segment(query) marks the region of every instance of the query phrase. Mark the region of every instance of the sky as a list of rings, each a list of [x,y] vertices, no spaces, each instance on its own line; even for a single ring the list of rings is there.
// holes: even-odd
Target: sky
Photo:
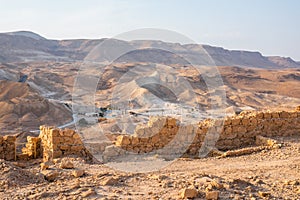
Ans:
[[[32,31],[50,39],[107,38],[113,37],[128,31],[144,28],[150,28],[165,29],[177,32],[186,36],[197,43],[218,46],[228,49],[258,51],[267,56],[278,55],[292,58],[300,62],[300,1],[296,0],[184,0],[72,0],[53,0],[49,1],[35,0],[0,0],[0,32],[7,32],[24,30]]]

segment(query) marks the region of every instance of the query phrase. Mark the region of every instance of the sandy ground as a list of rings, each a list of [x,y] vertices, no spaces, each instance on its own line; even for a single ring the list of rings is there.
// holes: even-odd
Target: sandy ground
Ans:
[[[59,169],[59,158],[47,171],[58,173],[54,181],[47,181],[41,173],[40,167],[37,160],[33,163],[22,163],[6,162],[1,159],[0,166],[0,198],[3,199],[182,199],[180,192],[186,188],[193,188],[197,190],[198,194],[195,199],[205,199],[206,191],[219,191],[219,199],[300,199],[300,142],[299,138],[294,137],[292,138],[276,138],[284,144],[281,149],[266,150],[254,154],[236,157],[224,158],[187,159],[181,158],[164,168],[157,171],[145,173],[135,173],[119,171],[102,164],[90,164],[85,162],[80,158],[68,158],[73,162],[75,169]],[[73,177],[72,172],[77,169],[85,169],[85,174],[81,177]]]

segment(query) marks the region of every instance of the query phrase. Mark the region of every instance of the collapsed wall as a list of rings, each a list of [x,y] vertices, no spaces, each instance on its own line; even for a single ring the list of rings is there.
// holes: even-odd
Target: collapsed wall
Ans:
[[[243,112],[236,116],[215,120],[207,119],[194,125],[181,125],[178,120],[171,118],[158,117],[151,118],[146,127],[137,127],[134,135],[122,135],[118,136],[115,142],[116,146],[120,147],[128,152],[145,153],[158,150],[168,144],[169,152],[170,154],[183,153],[188,156],[195,156],[199,155],[199,151],[203,145],[208,145],[210,150],[215,147],[220,150],[228,150],[255,145],[255,140],[257,136],[264,136],[268,137],[279,136],[285,136],[300,135],[300,113],[299,109],[294,111],[254,112]],[[188,145],[188,147],[182,153],[182,149]],[[212,147],[208,144],[212,143]]]

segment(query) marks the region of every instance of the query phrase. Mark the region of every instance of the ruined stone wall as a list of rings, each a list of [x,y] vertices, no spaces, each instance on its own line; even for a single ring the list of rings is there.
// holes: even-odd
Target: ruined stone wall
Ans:
[[[31,159],[39,158],[42,157],[43,149],[41,143],[41,138],[37,137],[34,137],[28,136],[27,139],[26,147],[22,149],[22,151],[23,155],[27,155],[23,157],[25,157]],[[22,156],[17,156],[21,159]]]
[[[137,127],[134,135],[122,135],[118,136],[115,142],[116,146],[120,147],[125,150],[133,152],[142,153],[156,151],[164,147],[168,144],[169,145],[170,153],[182,153],[182,149],[188,147],[185,145],[190,145],[187,149],[186,154],[190,156],[197,156],[204,141],[208,143],[212,141],[216,141],[214,146],[220,150],[229,150],[254,145],[256,136],[264,136],[268,137],[279,136],[283,136],[300,135],[300,113],[299,109],[294,111],[262,112],[243,112],[239,115],[231,117],[227,117],[223,120],[213,120],[209,119],[202,121],[195,125],[180,125],[178,120],[170,118],[151,118],[147,126]]]
[[[250,145],[254,143],[256,136],[263,136],[270,137],[279,136],[283,136],[300,135],[300,111],[292,111],[288,112],[284,111],[279,111],[277,112],[260,112],[242,113],[235,117],[231,118],[227,118],[224,122],[224,127],[220,135],[220,137],[217,143],[217,147],[221,149],[233,149],[241,146]]]
[[[75,155],[87,157],[87,152],[84,146],[78,133],[77,134],[74,130],[68,129],[62,130],[52,127],[41,126],[40,129],[40,133],[39,137],[41,138],[41,143],[43,150],[43,159],[46,161],[51,160],[54,158],[56,158],[68,155]]]
[[[78,133],[73,130],[68,129],[62,130],[52,127],[40,126],[40,133],[39,137],[34,137],[28,136],[26,146],[22,150],[22,154],[16,154],[16,136],[0,136],[0,159],[11,160],[17,160],[15,159],[24,160],[39,158],[42,158],[46,161],[56,158],[68,155],[74,155],[91,158],[90,154],[88,152],[84,146]]]
[[[115,144],[129,151],[132,151],[138,153],[143,153],[150,152],[154,150],[162,148],[170,142],[177,133],[179,128],[177,120],[172,118],[161,118],[163,117],[157,118],[155,117],[150,120],[147,126],[141,126],[137,127],[133,136],[127,135],[122,135],[118,136]]]
[[[8,135],[6,136],[0,136],[0,159],[11,160],[15,160],[16,158],[16,148],[15,144],[16,138],[17,137]]]
[[[126,151],[137,153],[145,153],[150,152],[160,154],[184,154],[190,156],[197,156],[201,147],[203,146],[205,140],[208,144],[212,141],[216,141],[216,143],[212,142],[213,146],[221,150],[229,150],[254,145],[257,136],[273,137],[274,136],[283,136],[300,135],[300,108],[294,111],[262,112],[243,112],[239,115],[231,117],[227,117],[223,120],[215,120],[207,119],[202,121],[197,124],[187,125],[182,125],[178,120],[168,117],[152,117],[149,121],[147,125],[141,125],[136,128],[134,135],[120,135],[116,137],[111,137],[112,142],[118,147],[122,147],[117,149],[112,146],[106,145],[104,152],[106,157],[111,155],[115,156]],[[30,158],[42,158],[46,161],[56,158],[68,155],[75,155],[92,158],[82,142],[79,134],[72,130],[68,129],[62,130],[52,127],[40,126],[40,137],[28,137],[26,147],[22,149],[23,154]],[[0,136],[0,159],[11,160],[19,158],[16,154],[16,136]]]

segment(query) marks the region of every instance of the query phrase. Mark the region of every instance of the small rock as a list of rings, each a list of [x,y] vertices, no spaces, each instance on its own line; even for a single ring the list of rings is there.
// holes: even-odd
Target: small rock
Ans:
[[[213,188],[220,189],[222,189],[224,187],[223,184],[222,184],[218,181],[217,180],[213,180],[210,184],[211,184]]]
[[[208,177],[201,177],[203,178],[198,178],[194,180],[197,185],[201,187],[202,186],[206,187],[214,180]]]
[[[54,164],[57,164],[61,162],[61,158],[57,158],[53,159]]]
[[[266,197],[270,196],[270,193],[269,192],[265,192],[259,191],[258,194],[260,197]]]
[[[264,184],[264,181],[260,180],[262,179],[258,179],[254,182],[257,184]]]
[[[49,168],[51,164],[50,162],[44,162],[40,164],[41,170],[45,170]]]
[[[27,163],[25,162],[14,162],[13,164],[18,167],[24,168],[27,167]]]
[[[74,164],[68,159],[62,159],[60,164],[60,168],[65,169],[73,169],[74,168]]]
[[[219,191],[207,191],[206,194],[206,200],[218,200],[219,196]]]
[[[58,177],[59,173],[57,171],[47,170],[48,171],[44,170],[46,171],[42,171],[42,175],[43,174],[45,179],[48,181],[53,181]]]
[[[84,192],[83,191],[81,195],[83,198],[88,197],[93,195],[97,195],[96,194],[95,190],[91,189],[88,190]]]
[[[76,169],[78,170],[73,170],[72,173],[73,176],[77,178],[78,177],[80,177],[84,175],[85,171],[80,169]]]
[[[118,178],[110,177],[103,179],[100,184],[104,186],[109,185],[114,185],[118,183]]]
[[[193,198],[197,197],[198,193],[198,191],[196,189],[192,188],[185,188],[181,193],[181,197],[184,198]]]

